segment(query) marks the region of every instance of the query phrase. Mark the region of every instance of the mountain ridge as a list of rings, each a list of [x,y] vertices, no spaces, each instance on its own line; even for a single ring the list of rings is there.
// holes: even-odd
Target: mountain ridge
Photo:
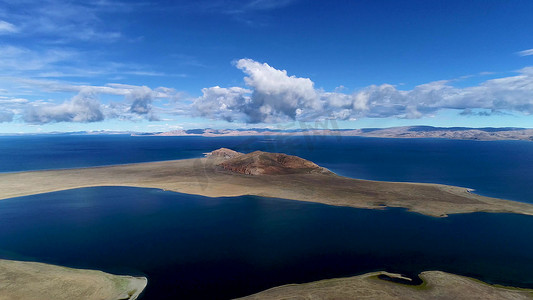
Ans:
[[[146,133],[141,135],[154,136],[193,136],[214,137],[237,136],[303,136],[307,135],[340,136],[351,136],[385,138],[435,138],[484,141],[501,140],[522,140],[533,141],[533,129],[512,127],[485,127],[481,128],[461,127],[444,127],[422,126],[406,126],[402,127],[378,128],[348,129],[329,129],[307,128],[286,130],[274,129],[211,129],[177,130],[165,132],[151,133]]]

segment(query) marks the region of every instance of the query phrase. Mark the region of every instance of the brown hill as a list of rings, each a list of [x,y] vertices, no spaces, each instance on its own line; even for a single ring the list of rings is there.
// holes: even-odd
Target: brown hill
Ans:
[[[218,164],[221,167],[226,170],[238,173],[250,175],[272,175],[295,174],[324,173],[331,173],[330,171],[317,165],[312,162],[299,157],[280,153],[272,153],[260,151],[256,151],[251,153],[236,156]]]
[[[221,148],[205,154],[206,157],[211,158],[220,158],[229,159],[244,155],[243,153],[239,152],[226,148]]]

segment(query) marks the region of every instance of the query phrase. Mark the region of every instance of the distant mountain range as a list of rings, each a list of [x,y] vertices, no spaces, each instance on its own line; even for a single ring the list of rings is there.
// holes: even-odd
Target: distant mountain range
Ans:
[[[196,136],[213,137],[236,136],[287,136],[310,135],[351,136],[389,138],[439,138],[469,140],[526,140],[533,141],[533,129],[508,127],[504,128],[494,128],[490,127],[484,128],[452,127],[412,126],[405,127],[379,128],[349,129],[306,129],[286,130],[264,129],[205,129],[175,130],[167,132],[149,133],[136,133],[132,135],[165,136]]]
[[[176,130],[165,132],[151,132],[147,133],[128,131],[89,131],[67,132],[58,132],[44,133],[50,135],[96,135],[125,134],[135,136],[196,136],[213,137],[236,136],[262,136],[266,137],[277,136],[294,136],[317,135],[342,136],[379,137],[380,138],[437,138],[486,141],[495,140],[524,140],[533,141],[533,129],[527,128],[504,127],[500,128],[487,127],[483,128],[454,127],[410,126],[404,127],[378,128],[348,129],[293,129],[289,130],[260,128],[244,129],[200,129]],[[9,135],[39,135],[37,134],[6,134]]]

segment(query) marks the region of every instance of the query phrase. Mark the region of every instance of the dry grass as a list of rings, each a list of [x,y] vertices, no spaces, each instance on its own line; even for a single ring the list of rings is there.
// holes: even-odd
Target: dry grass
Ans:
[[[113,275],[99,271],[74,269],[40,263],[4,260],[0,260],[0,299],[4,300],[34,300],[48,299],[61,300],[80,299],[109,300],[128,299],[135,300],[147,285],[147,278]]]
[[[335,300],[366,299],[393,300],[404,299],[408,300],[425,299],[475,299],[486,300],[509,299],[517,300],[522,299],[533,299],[533,290],[511,288],[489,285],[474,279],[438,271],[427,271],[420,274],[424,282],[421,286],[406,285],[378,279],[379,274],[395,275],[384,272],[377,272],[346,278],[325,280],[303,284],[296,284],[280,286],[249,296],[239,299],[244,300]]]

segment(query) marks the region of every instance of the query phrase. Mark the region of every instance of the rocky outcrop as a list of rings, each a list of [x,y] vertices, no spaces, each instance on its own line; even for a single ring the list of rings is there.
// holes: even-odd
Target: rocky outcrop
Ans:
[[[230,159],[244,155],[245,154],[226,148],[221,148],[205,154],[206,157],[211,158],[217,158]]]
[[[251,153],[238,155],[223,162],[218,164],[219,166],[228,171],[249,175],[272,175],[295,174],[324,173],[331,173],[330,171],[317,165],[312,162],[299,157],[280,153],[272,153],[260,151],[256,151]]]

